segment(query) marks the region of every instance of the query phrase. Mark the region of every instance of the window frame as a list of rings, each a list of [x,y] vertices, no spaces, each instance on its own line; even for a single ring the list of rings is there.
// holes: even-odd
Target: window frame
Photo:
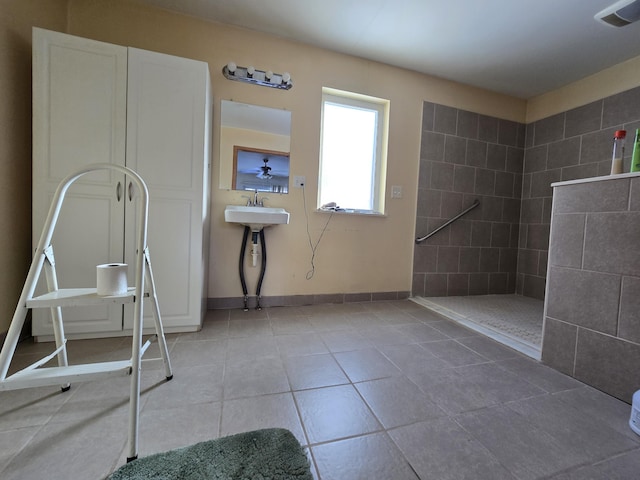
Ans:
[[[318,185],[318,196],[317,201],[318,209],[321,209],[322,183],[323,176],[324,112],[326,103],[375,111],[377,112],[377,120],[375,136],[375,152],[371,164],[373,170],[371,196],[372,209],[354,209],[344,204],[343,212],[347,213],[385,215],[386,172],[387,168],[387,161],[389,118],[389,111],[390,101],[385,99],[370,96],[331,88],[323,87],[322,92],[320,134]]]

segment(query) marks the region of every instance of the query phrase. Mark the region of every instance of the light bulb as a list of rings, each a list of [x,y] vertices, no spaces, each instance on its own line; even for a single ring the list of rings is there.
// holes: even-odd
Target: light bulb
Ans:
[[[248,68],[247,66],[247,75],[252,78],[255,72],[255,68],[253,66],[249,66]]]
[[[282,83],[287,84],[289,84],[291,77],[289,73],[288,72],[284,72],[282,76]]]
[[[270,81],[273,75],[273,72],[271,71],[266,71],[265,74],[265,79]]]
[[[234,75],[237,67],[237,65],[233,62],[229,62],[227,65],[227,70],[228,70],[230,74]]]

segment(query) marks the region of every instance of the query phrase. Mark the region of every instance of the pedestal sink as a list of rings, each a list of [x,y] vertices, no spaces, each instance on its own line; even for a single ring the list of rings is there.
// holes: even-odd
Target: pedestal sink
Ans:
[[[260,295],[262,283],[265,274],[266,264],[266,246],[264,228],[271,225],[284,224],[288,224],[290,215],[287,211],[282,208],[251,206],[228,205],[225,209],[225,222],[234,223],[245,226],[240,253],[239,266],[239,272],[244,298],[244,311],[248,310],[248,292],[244,274],[244,269],[246,245],[250,229],[251,231],[251,237],[252,249],[251,253],[253,266],[257,266],[257,258],[260,254],[258,250],[258,236],[262,246],[262,253],[261,270],[256,289],[256,308],[261,310],[260,301]]]
[[[234,223],[250,227],[253,232],[259,232],[265,227],[278,224],[289,224],[290,213],[282,208],[253,206],[229,205],[225,207],[225,222]]]

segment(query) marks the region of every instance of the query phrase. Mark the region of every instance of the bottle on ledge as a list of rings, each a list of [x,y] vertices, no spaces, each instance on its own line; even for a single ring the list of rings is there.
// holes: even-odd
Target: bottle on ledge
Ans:
[[[630,172],[640,172],[640,129],[636,129],[634,142],[633,147],[632,158]]]
[[[624,156],[625,144],[626,130],[617,130],[614,135],[613,144],[613,151],[611,169],[611,175],[623,173],[623,160]]]

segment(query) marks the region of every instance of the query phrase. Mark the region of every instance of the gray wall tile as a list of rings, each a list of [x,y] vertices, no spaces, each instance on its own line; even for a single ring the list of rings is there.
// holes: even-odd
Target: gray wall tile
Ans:
[[[551,184],[561,180],[561,172],[560,168],[555,170],[547,170],[540,172],[533,173],[531,184],[531,197],[552,197],[552,190]]]
[[[480,168],[477,168],[475,178],[475,187],[474,193],[482,195],[493,195],[495,188],[495,176],[496,172],[492,170]]]
[[[599,165],[596,163],[592,163],[590,164],[579,165],[575,166],[562,168],[561,180],[564,181],[574,180],[594,177],[599,176]]]
[[[547,163],[547,169],[552,169],[578,165],[580,162],[580,137],[574,137],[567,140],[563,140],[549,144]]]
[[[559,371],[573,376],[574,372],[575,354],[575,350],[577,339],[577,326],[546,317],[544,321],[542,357],[542,362]]]
[[[578,337],[576,353],[575,378],[608,393],[630,404],[632,395],[638,388],[637,377],[640,364],[640,345],[629,342],[581,328],[578,332]]]
[[[463,219],[458,219],[453,223],[449,226],[450,230],[450,246],[471,246],[471,222]]]
[[[479,134],[478,139],[488,142],[496,143],[498,139],[498,119],[494,117],[490,117],[485,115],[479,115]]]
[[[440,217],[441,215],[442,192],[425,188],[419,188],[418,191],[417,207],[419,212],[424,215],[432,217]]]
[[[425,296],[447,296],[447,274],[427,274],[425,280]]]
[[[525,151],[524,158],[524,173],[530,173],[542,171],[546,170],[548,151],[548,146],[549,145],[545,144],[540,146],[530,148]]]
[[[622,291],[620,303],[620,314],[618,328],[618,337],[640,344],[640,278],[636,277],[623,277],[622,284]]]
[[[544,119],[534,122],[534,145],[539,145],[549,143],[564,138],[564,120],[565,114],[561,113]]]
[[[603,103],[602,99],[598,101],[567,111],[565,121],[565,137],[569,137],[595,131],[600,130],[602,114]]]
[[[558,267],[549,267],[549,291],[554,293],[547,300],[547,316],[576,325],[588,328],[612,335],[617,334],[618,303],[620,296],[620,276],[596,272],[591,272]]]
[[[524,166],[524,150],[520,148],[516,148],[508,147],[507,150],[507,154],[506,171],[513,173],[522,174]]]
[[[510,235],[511,225],[508,223],[497,222],[492,224],[491,243],[491,247],[510,247]]]
[[[601,272],[619,273],[630,275],[637,275],[640,264],[640,250],[637,246],[640,238],[640,212],[621,212],[619,213],[593,213],[587,215],[585,234],[584,259],[584,268]]]
[[[445,191],[446,192],[441,192],[442,196],[442,200],[441,217],[447,219],[451,218],[456,215],[460,213],[463,209],[463,205],[464,197],[462,193],[453,192]]]
[[[542,250],[548,250],[550,225],[548,224],[530,224],[528,229],[527,236],[527,242],[526,244],[527,248]]]
[[[465,165],[466,161],[466,147],[467,143],[466,139],[454,136],[447,135],[445,139],[444,161],[447,163],[451,163],[461,165]]]
[[[488,285],[489,273],[471,273],[469,276],[469,295],[484,295],[488,294]]]
[[[466,154],[467,156],[466,160],[466,164],[470,166],[480,167],[482,168],[486,167],[487,159],[487,143],[485,142],[474,140],[467,140]]]
[[[460,249],[459,264],[459,268],[460,272],[470,273],[474,273],[479,272],[480,262],[480,248],[476,247],[468,247]]]
[[[629,210],[634,211],[640,211],[640,178],[634,178],[631,180],[630,195],[629,206]]]
[[[500,248],[499,272],[508,273],[515,272],[517,267],[517,255],[518,251],[517,248]]]
[[[499,196],[508,197],[514,197],[514,193],[515,177],[513,173],[497,171],[495,178],[495,195]]]
[[[432,173],[430,186],[432,189],[445,190],[451,190],[453,187],[454,165],[445,163],[433,162],[431,170]]]
[[[457,109],[439,104],[435,104],[434,127],[434,131],[447,134],[455,135],[457,126]]]
[[[462,110],[458,110],[458,114],[457,135],[461,137],[472,139],[478,139],[478,133],[479,117],[477,113],[470,112]]]
[[[435,107],[435,103],[425,101],[423,103],[422,126],[422,131],[433,131],[434,123]]]
[[[447,272],[451,272],[458,273],[459,255],[460,247],[452,247],[440,246],[438,252],[437,271],[443,273]]]
[[[615,180],[569,185],[556,189],[554,200],[554,213],[574,213],[589,212],[612,211],[623,211],[627,209],[628,201],[629,183],[629,179],[617,179]]]
[[[473,222],[472,226],[471,235],[471,246],[483,246],[487,247],[490,246],[491,238],[491,222],[477,221],[479,222]]]
[[[469,294],[469,274],[459,273],[461,274],[455,274],[449,273],[447,280],[447,296],[465,296]]]
[[[553,219],[550,241],[550,261],[552,266],[559,266],[579,268],[582,266],[585,221],[587,215],[583,214],[557,214]]]
[[[504,273],[489,273],[489,294],[503,294],[508,292],[508,274]]]
[[[529,275],[524,275],[524,281],[522,295],[529,297],[534,298],[541,300],[545,300],[545,279],[544,277]]]
[[[425,160],[441,162],[445,160],[444,159],[445,135],[439,133],[427,132],[423,132],[421,140],[421,147],[420,158]]]
[[[581,154],[580,163],[583,164],[596,163],[606,161],[610,164],[612,157],[612,149],[613,137],[615,129],[611,129],[598,131],[588,134],[583,135],[581,138]],[[610,173],[610,166],[609,169],[606,173]]]
[[[514,146],[518,146],[518,134],[519,124],[515,122],[507,120],[500,119],[498,123],[498,143],[503,145]]]
[[[520,216],[521,200],[517,197],[516,198],[504,199],[503,204],[503,212],[502,217],[503,221],[516,225],[516,227],[519,222]]]
[[[503,145],[488,144],[487,149],[487,168],[500,171],[504,171],[506,169],[507,147]]]
[[[539,259],[540,253],[538,250],[520,249],[518,256],[518,271],[525,274],[536,275],[538,274]]]
[[[457,192],[471,193],[475,193],[475,180],[476,168],[459,165],[456,165],[454,171],[454,181],[453,190]]]
[[[640,112],[640,86],[606,98],[605,97],[603,107],[603,128],[621,125],[625,123],[637,120]]]
[[[542,223],[543,216],[543,212],[544,198],[533,198],[531,199],[522,199],[521,221],[523,224],[538,223]]]
[[[425,279],[426,275],[423,273],[414,273],[412,279],[412,294],[415,296],[425,296]]]
[[[482,209],[482,219],[488,221],[502,221],[502,217],[503,207],[504,203],[502,198],[495,197],[489,196],[484,196],[481,200],[481,202],[478,208]]]

